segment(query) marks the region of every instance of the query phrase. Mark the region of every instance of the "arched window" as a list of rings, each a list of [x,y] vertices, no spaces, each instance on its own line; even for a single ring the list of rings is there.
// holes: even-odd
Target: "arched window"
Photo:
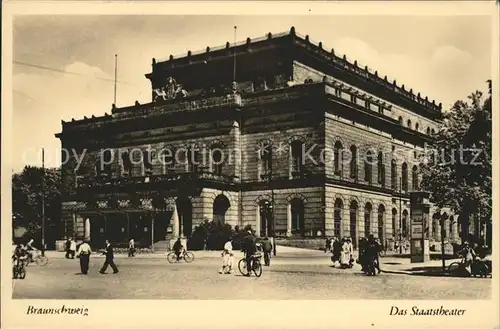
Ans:
[[[193,145],[186,150],[187,168],[188,172],[198,172],[199,168],[200,160],[200,150],[198,146],[197,145]]]
[[[431,130],[430,127],[427,127],[426,131],[427,135],[430,135],[431,134]]]
[[[380,205],[378,209],[378,233],[378,237],[380,241],[380,243],[384,244],[384,238],[385,240],[384,231],[384,223],[385,211],[385,207],[382,205]]]
[[[272,172],[272,160],[273,156],[272,147],[271,143],[267,142],[263,143],[265,144],[260,145],[259,152],[260,178],[264,180],[268,180],[271,178],[270,176]]]
[[[364,225],[365,237],[369,237],[369,236],[371,233],[371,224],[372,210],[372,206],[370,203],[366,203],[365,207],[364,220]]]
[[[214,199],[213,208],[213,218],[214,222],[224,224],[225,222],[225,218],[227,211],[230,207],[230,203],[229,199],[225,196],[221,194]]]
[[[127,151],[123,151],[122,153],[121,151],[122,169],[122,176],[132,176],[132,161],[130,157],[130,153]]]
[[[394,207],[392,210],[392,219],[391,223],[392,227],[393,237],[395,240],[397,236],[397,229],[396,231],[397,224],[396,226],[397,220],[397,211]]]
[[[400,116],[398,119],[400,125],[403,125],[403,118]]]
[[[350,231],[350,236],[352,240],[353,246],[357,246],[357,222],[358,210],[358,206],[357,202],[353,200],[350,204],[350,218],[349,223]]]
[[[292,234],[300,234],[300,236],[304,236],[305,231],[304,212],[304,205],[302,200],[297,198],[295,198],[291,200],[291,205],[292,227]]]
[[[417,122],[415,125],[415,130],[418,131],[419,131],[419,125]]]
[[[381,152],[378,153],[377,162],[378,181],[378,183],[382,185],[382,187],[385,187],[385,168],[383,160],[383,153]]]
[[[397,187],[397,167],[396,162],[393,158],[391,161],[391,187],[392,189],[396,189]]]
[[[160,163],[161,161],[163,175],[164,174],[168,174],[171,169],[172,171],[175,167],[175,152],[173,152],[171,148],[167,147],[165,147],[159,152],[158,156]]]
[[[337,141],[334,146],[334,174],[337,175],[341,175],[343,161],[343,147],[341,142]]]
[[[152,174],[153,170],[152,160],[153,158],[152,150],[150,149],[145,149],[142,154],[142,158],[144,169],[145,174],[147,175]]]
[[[435,134],[435,130],[433,127],[431,130],[431,135],[434,135]]]
[[[216,174],[217,175],[222,175],[223,170],[224,152],[222,146],[223,145],[217,144],[213,146],[212,145],[210,152],[211,158],[212,172]]]
[[[449,235],[450,233],[449,237],[452,239],[454,238],[453,233],[453,227],[454,221],[453,216],[450,216],[449,221]]]
[[[357,179],[357,155],[357,149],[355,145],[352,145],[350,148],[351,154],[350,173],[350,177],[354,179]]]
[[[402,235],[404,238],[408,237],[409,232],[408,231],[409,227],[408,218],[408,214],[407,210],[404,210],[402,214]]]
[[[365,181],[369,182],[368,183],[368,184],[372,184],[372,180],[373,164],[373,155],[371,151],[369,150],[368,149],[365,159]]]
[[[342,214],[343,204],[341,199],[337,199],[335,200],[334,211],[334,236],[337,237],[341,237],[341,230]]]
[[[408,191],[408,167],[406,163],[403,163],[402,166],[402,190],[407,191]]]
[[[303,148],[303,142],[299,140],[296,140],[291,143],[292,166],[291,170],[292,172],[292,176],[294,176],[301,172],[304,163],[303,162],[302,152]]]
[[[410,119],[408,119],[407,123],[407,127],[411,129],[412,127],[412,123]]]
[[[419,189],[418,176],[418,168],[415,164],[412,169],[412,187],[414,191],[418,190]]]
[[[111,149],[105,149],[100,156],[100,159],[97,161],[96,170],[97,175],[101,178],[108,179],[110,179],[112,175],[112,168],[111,164],[113,155],[112,153],[113,153]]]
[[[432,231],[433,237],[437,239],[438,234],[437,229],[437,219],[433,217],[432,220]]]

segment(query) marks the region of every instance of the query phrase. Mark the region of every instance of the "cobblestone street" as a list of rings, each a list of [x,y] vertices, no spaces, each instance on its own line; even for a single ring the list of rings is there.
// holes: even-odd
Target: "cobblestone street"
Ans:
[[[492,279],[435,277],[384,273],[375,277],[367,277],[360,272],[358,267],[348,270],[333,269],[327,257],[297,257],[274,257],[270,268],[265,266],[261,278],[241,276],[237,269],[233,275],[219,275],[220,258],[198,258],[192,263],[169,264],[165,258],[117,258],[116,262],[120,270],[119,274],[113,275],[110,268],[105,276],[97,273],[104,259],[96,257],[91,259],[90,272],[87,276],[79,274],[79,260],[69,260],[62,258],[52,258],[46,267],[29,266],[26,280],[13,280],[13,298],[46,299],[458,299],[490,299]],[[242,258],[237,255],[235,262]]]

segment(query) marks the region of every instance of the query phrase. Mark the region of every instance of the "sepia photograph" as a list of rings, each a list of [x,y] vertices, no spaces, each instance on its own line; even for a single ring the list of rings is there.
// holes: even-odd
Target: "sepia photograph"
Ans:
[[[88,315],[87,300],[244,300],[400,301],[409,300],[490,301],[495,298],[493,266],[498,227],[494,225],[493,171],[493,95],[498,96],[494,18],[490,15],[371,15],[288,14],[185,14],[79,14],[77,10],[70,14],[12,15],[11,96],[8,164],[2,160],[2,172],[10,172],[10,183],[4,175],[2,206],[9,203],[12,229],[2,220],[2,247],[11,245],[11,300],[67,300],[66,304],[48,308],[42,303],[31,303],[21,311],[28,315]],[[394,303],[386,307],[384,316],[445,316],[458,321],[467,311],[463,304],[445,303],[435,306]]]

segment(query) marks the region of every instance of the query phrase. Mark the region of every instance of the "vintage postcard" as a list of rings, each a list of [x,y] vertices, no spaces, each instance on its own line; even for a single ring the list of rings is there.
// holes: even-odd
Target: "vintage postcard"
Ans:
[[[131,3],[7,1],[3,3],[2,42],[2,323],[7,328],[88,328],[102,325],[119,328],[241,327],[486,328],[498,328],[498,214],[499,6],[493,2],[309,2],[157,2]]]

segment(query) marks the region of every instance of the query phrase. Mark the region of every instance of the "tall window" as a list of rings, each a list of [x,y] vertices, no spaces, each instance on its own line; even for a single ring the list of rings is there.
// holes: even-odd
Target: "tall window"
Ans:
[[[164,174],[168,174],[169,171],[174,169],[175,167],[175,151],[168,147],[164,147],[161,151],[159,156],[161,157],[160,161],[162,162],[163,172]]]
[[[267,180],[270,176],[272,171],[272,146],[270,143],[266,143],[260,148],[259,155],[260,159],[259,161],[260,165],[261,179]]]
[[[111,164],[112,158],[112,150],[108,149],[105,149],[100,155],[100,157],[96,163],[96,174],[101,178],[107,179],[112,177],[112,168]]]
[[[336,199],[334,207],[334,236],[339,237],[341,236],[341,228],[342,214],[343,204],[341,199]]]
[[[218,175],[222,175],[223,167],[223,149],[221,145],[217,144],[211,148],[211,160],[212,172]]]
[[[402,125],[403,125],[403,118],[400,116],[398,119],[399,124]]]
[[[419,189],[418,176],[418,169],[416,165],[414,165],[412,169],[412,187],[414,191],[418,190]]]
[[[300,236],[304,236],[305,231],[304,212],[304,205],[302,200],[297,198],[295,198],[291,200],[291,205],[292,227],[292,234],[300,234]]]
[[[377,163],[378,183],[382,185],[384,188],[385,184],[385,168],[383,160],[383,153],[379,151],[377,159]]]
[[[367,153],[365,159],[365,181],[366,181],[370,184],[372,184],[372,180],[373,164],[373,156],[371,151],[367,151]]]
[[[396,189],[397,187],[397,167],[396,162],[393,158],[391,161],[391,187],[392,189]]]
[[[132,176],[132,162],[130,157],[130,153],[128,151],[124,151],[121,155],[122,165],[122,176]]]
[[[384,225],[385,207],[382,205],[380,205],[378,209],[378,238],[383,245],[385,237],[384,234]]]
[[[407,210],[404,210],[402,214],[402,236],[406,238],[406,236],[407,238],[409,233],[408,231],[409,227],[408,222],[408,214]]]
[[[299,140],[296,140],[291,143],[292,167],[292,175],[299,173],[302,171],[303,163],[302,151],[303,147],[303,143]]]
[[[355,145],[352,145],[350,148],[351,154],[350,173],[350,177],[356,179],[357,179],[357,149]]]
[[[142,155],[142,159],[144,167],[144,171],[146,175],[151,174],[153,173],[153,169],[152,160],[153,157],[152,152],[150,149],[147,149],[143,151]]]
[[[341,175],[343,160],[343,147],[340,141],[337,141],[334,146],[334,171],[335,175]]]
[[[369,203],[368,202],[365,206],[364,223],[365,238],[366,237],[368,237],[371,233],[371,225],[372,209],[372,205]]]
[[[392,210],[392,223],[391,221],[392,227],[393,237],[396,238],[397,231],[396,230],[397,224],[396,226],[397,218],[397,211],[394,207]]]
[[[353,245],[356,246],[357,244],[357,221],[358,205],[356,201],[352,201],[350,204],[350,222],[349,220],[350,226],[350,236],[352,240]]]
[[[197,172],[199,171],[200,159],[200,151],[198,147],[199,146],[193,145],[188,149],[186,151],[186,156],[188,167],[187,171],[192,172]]]
[[[419,125],[417,122],[415,125],[415,130],[418,131],[419,131]]]
[[[402,168],[402,190],[407,191],[408,191],[408,167],[406,163],[403,163]]]
[[[408,120],[407,123],[408,128],[412,129],[410,128],[412,128],[412,124],[411,120]]]
[[[431,130],[430,127],[427,127],[426,131],[427,135],[430,135],[431,134]]]

